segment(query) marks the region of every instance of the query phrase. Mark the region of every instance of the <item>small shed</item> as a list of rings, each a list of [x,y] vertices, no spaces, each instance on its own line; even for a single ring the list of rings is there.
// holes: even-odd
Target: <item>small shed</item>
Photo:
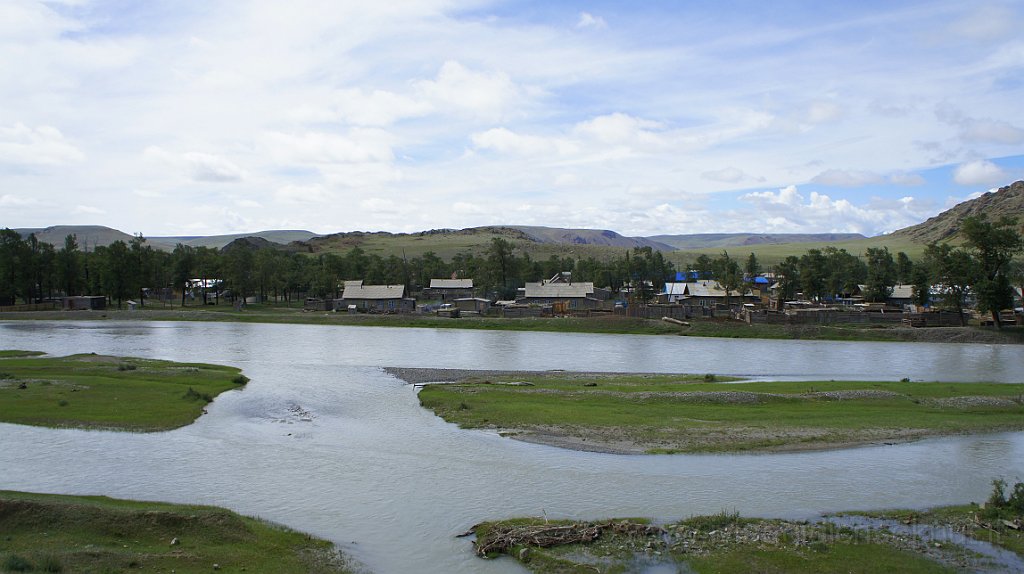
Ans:
[[[335,307],[334,304],[334,300],[330,299],[308,298],[304,301],[303,311],[333,311]]]
[[[102,310],[106,309],[106,296],[71,296],[63,298],[62,305],[63,310]]]
[[[491,304],[490,300],[482,298],[466,297],[464,298],[459,298],[452,301],[456,308],[464,312],[474,312],[482,314],[485,314],[489,312],[491,308]]]

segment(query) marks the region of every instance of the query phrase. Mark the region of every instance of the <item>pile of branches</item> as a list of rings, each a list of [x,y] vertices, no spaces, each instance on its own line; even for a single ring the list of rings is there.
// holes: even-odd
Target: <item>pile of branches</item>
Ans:
[[[640,536],[663,535],[665,530],[657,526],[627,521],[608,521],[603,523],[580,522],[565,524],[541,524],[491,525],[488,531],[474,543],[476,554],[483,557],[496,553],[508,553],[514,546],[528,546],[544,548],[575,543],[591,543],[606,532],[623,535]],[[476,531],[481,525],[477,525],[471,531]]]

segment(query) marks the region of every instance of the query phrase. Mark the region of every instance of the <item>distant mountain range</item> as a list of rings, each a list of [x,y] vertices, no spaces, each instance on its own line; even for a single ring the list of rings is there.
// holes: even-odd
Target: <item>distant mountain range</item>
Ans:
[[[433,250],[445,257],[459,250],[481,248],[497,236],[525,245],[534,245],[543,255],[564,246],[570,253],[576,248],[596,249],[649,247],[662,251],[716,249],[809,243],[819,244],[867,239],[861,234],[774,234],[740,233],[665,235],[646,237],[627,237],[610,230],[554,228],[550,227],[506,225],[460,229],[438,229],[413,233],[368,232],[357,231],[336,233],[322,236],[304,230],[275,230],[226,235],[202,236],[146,237],[147,243],[159,249],[172,250],[177,243],[221,249],[233,242],[254,247],[279,247],[294,251],[319,252],[345,250],[357,245],[374,250],[404,253],[407,245],[411,254]],[[1006,215],[1018,218],[1019,226],[1024,232],[1024,180],[960,204],[924,222],[875,239],[895,238],[922,244],[956,238],[962,218],[985,213],[991,220]],[[24,236],[34,232],[39,240],[60,247],[68,234],[76,234],[80,248],[92,248],[119,240],[129,242],[134,236],[104,226],[73,226],[59,225],[40,229],[14,229]],[[259,238],[252,241],[238,241],[247,238]]]
[[[119,240],[126,243],[132,240],[134,236],[108,227],[84,225],[58,225],[45,228],[21,228],[13,230],[24,236],[34,233],[39,241],[51,244],[59,248],[63,246],[66,235],[75,235],[80,249],[91,248],[108,245]],[[220,249],[237,239],[249,237],[258,237],[277,244],[286,244],[296,241],[305,241],[318,235],[309,231],[293,230],[270,230],[250,233],[207,236],[183,236],[145,237],[147,244],[159,249],[170,251],[179,243],[195,247],[203,246]]]
[[[674,249],[684,250],[737,247],[759,245],[775,245],[795,243],[814,243],[847,241],[867,238],[861,234],[851,233],[790,234],[789,234],[722,233],[716,234],[657,235],[647,238],[669,246]]]

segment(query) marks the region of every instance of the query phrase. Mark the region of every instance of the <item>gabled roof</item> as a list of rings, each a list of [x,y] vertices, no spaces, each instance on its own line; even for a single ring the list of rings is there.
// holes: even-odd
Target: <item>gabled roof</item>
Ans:
[[[902,299],[911,299],[913,296],[913,285],[895,285],[891,294],[889,298]]]
[[[593,282],[562,283],[526,283],[524,292],[526,298],[584,298],[594,293],[594,286]]]
[[[673,283],[664,283],[664,290],[663,294],[671,296],[684,296],[687,294],[686,283],[675,282]]]
[[[688,295],[696,297],[725,297],[726,293],[716,281],[705,280],[691,283],[686,283]]]
[[[431,279],[430,284],[430,289],[473,289],[473,279]]]
[[[348,285],[346,281],[346,286],[341,299],[360,299],[371,300],[394,299],[401,299],[404,295],[405,285],[362,285],[361,282],[357,285]]]

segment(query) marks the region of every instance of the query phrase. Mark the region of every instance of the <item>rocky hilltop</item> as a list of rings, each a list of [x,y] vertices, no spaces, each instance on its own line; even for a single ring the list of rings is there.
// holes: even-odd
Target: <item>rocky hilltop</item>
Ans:
[[[1024,181],[1017,181],[994,192],[988,192],[975,199],[963,202],[946,211],[919,224],[896,231],[889,235],[898,238],[906,238],[918,243],[928,243],[953,239],[959,234],[961,224],[964,218],[983,214],[993,221],[1004,216],[1017,217],[1019,229],[1024,233]]]

